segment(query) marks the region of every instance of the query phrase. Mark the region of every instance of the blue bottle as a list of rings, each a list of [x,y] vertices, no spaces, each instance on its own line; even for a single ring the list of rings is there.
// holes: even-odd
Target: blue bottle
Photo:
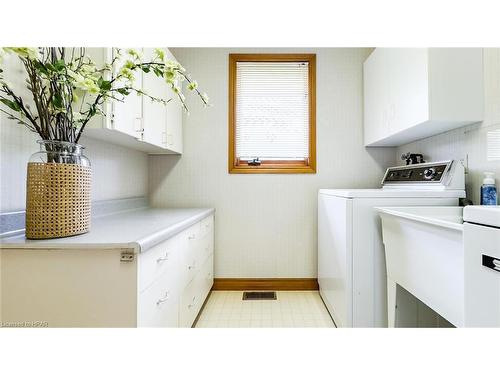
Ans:
[[[497,205],[497,193],[495,184],[494,173],[490,172],[485,172],[485,177],[483,181],[483,185],[481,187],[481,195],[480,200],[481,198],[480,205]]]

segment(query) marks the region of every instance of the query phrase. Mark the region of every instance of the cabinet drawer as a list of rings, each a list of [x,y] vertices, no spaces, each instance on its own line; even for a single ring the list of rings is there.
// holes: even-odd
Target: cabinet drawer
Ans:
[[[181,327],[191,327],[212,287],[213,283],[213,256],[210,256],[196,274],[195,278],[192,280],[184,291],[181,297],[179,309],[179,323]]]
[[[200,237],[200,222],[197,222],[190,227],[186,229],[183,233],[185,232],[185,234],[187,237],[188,243],[192,243],[199,239]]]
[[[200,233],[203,238],[212,234],[214,229],[214,216],[212,215],[202,220],[200,224]]]
[[[213,270],[213,256],[210,256],[205,262],[200,272],[199,279],[200,280],[201,298],[204,301],[212,288],[213,284],[214,277]]]
[[[162,275],[165,273],[178,273],[180,252],[181,241],[178,236],[175,236],[157,245],[143,253],[139,255],[138,281],[139,285],[139,291],[143,291]]]
[[[201,244],[201,258],[200,262],[203,263],[210,257],[213,255],[214,247],[214,242],[213,235],[208,235],[202,239]]]
[[[189,328],[191,327],[202,305],[203,301],[201,301],[201,294],[198,285],[196,277],[188,285],[184,291],[180,299],[179,314],[179,327]]]
[[[185,245],[182,250],[181,261],[181,270],[185,277],[185,283],[186,285],[191,282],[202,264],[203,259],[202,254],[202,240],[200,234],[200,221],[193,226],[189,228],[183,233]]]
[[[137,325],[140,327],[177,327],[179,315],[179,294],[177,281],[173,275],[169,274],[164,274],[161,278],[157,280],[148,288],[138,295],[138,306]]]

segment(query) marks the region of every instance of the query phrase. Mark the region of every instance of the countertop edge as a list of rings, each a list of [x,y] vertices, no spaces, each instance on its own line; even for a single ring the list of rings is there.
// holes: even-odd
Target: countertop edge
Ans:
[[[58,250],[65,249],[70,250],[87,249],[104,250],[131,249],[136,253],[141,253],[145,252],[154,246],[174,236],[198,222],[215,213],[215,208],[205,208],[202,212],[195,214],[184,220],[157,231],[153,233],[130,242],[86,243],[45,243],[41,242],[20,244],[21,243],[0,243],[0,250],[7,250],[11,249],[24,250]]]
[[[187,219],[162,230],[156,232],[146,237],[137,240],[137,244],[140,252],[144,252],[156,245],[172,237],[193,225],[198,222],[215,213],[215,208],[207,208],[206,210],[198,214],[194,215]]]

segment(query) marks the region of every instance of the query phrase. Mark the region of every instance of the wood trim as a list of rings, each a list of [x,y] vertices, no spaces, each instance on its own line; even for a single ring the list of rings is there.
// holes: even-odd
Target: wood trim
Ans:
[[[229,54],[229,73],[228,104],[229,109],[228,118],[228,169],[229,173],[248,174],[262,174],[271,173],[275,174],[286,173],[316,173],[316,54]],[[309,97],[309,159],[302,165],[275,161],[271,164],[265,162],[259,166],[250,166],[237,160],[236,155],[235,129],[236,125],[235,117],[236,89],[236,63],[241,61],[278,62],[308,61]]]
[[[273,167],[285,165],[289,165],[297,167],[304,166],[308,166],[309,164],[307,160],[263,160],[262,162],[261,160],[261,165],[265,165],[267,167]],[[237,159],[237,165],[242,165],[249,166],[248,161],[244,160]]]
[[[212,290],[217,291],[232,291],[255,290],[287,290],[291,291],[306,290],[319,290],[319,286],[316,278],[215,278]]]

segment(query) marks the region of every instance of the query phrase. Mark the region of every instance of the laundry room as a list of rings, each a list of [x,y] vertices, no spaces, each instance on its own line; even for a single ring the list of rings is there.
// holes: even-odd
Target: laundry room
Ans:
[[[157,32],[151,8],[144,24],[131,36],[115,31],[92,40],[69,34],[70,39],[32,36],[19,39],[4,31],[0,39],[0,245],[0,332],[15,332],[121,332],[125,335],[158,335],[161,341],[170,337],[212,337],[256,335],[264,346],[263,337],[301,334],[337,338],[362,333],[382,335],[417,334],[444,335],[478,327],[489,333],[500,325],[500,42],[469,43],[429,38],[411,43],[400,39],[311,42],[320,32],[303,39],[300,32],[281,42],[274,30],[240,39],[209,38],[212,28],[187,31],[167,25],[168,33]]]

